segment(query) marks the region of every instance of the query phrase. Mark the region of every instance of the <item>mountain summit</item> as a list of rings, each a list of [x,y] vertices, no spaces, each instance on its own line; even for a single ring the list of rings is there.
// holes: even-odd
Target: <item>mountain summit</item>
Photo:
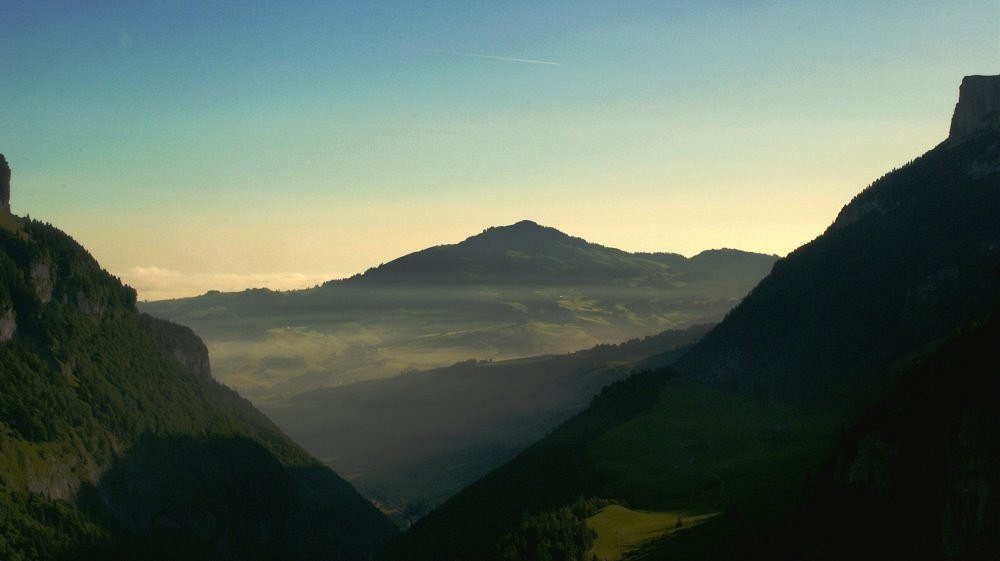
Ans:
[[[1000,75],[983,76],[979,75],[963,77],[959,93],[959,100],[956,106],[951,123],[949,140],[958,139],[975,131],[984,125],[996,127],[1000,122]]]
[[[470,246],[489,247],[502,247],[506,249],[520,248],[537,250],[541,246],[553,244],[564,244],[577,247],[584,247],[595,245],[577,237],[570,236],[552,227],[543,226],[531,220],[523,220],[508,226],[489,227],[480,234],[468,238],[462,243]]]
[[[350,279],[367,283],[419,286],[447,286],[477,284],[550,286],[555,285],[654,286],[664,287],[699,280],[700,272],[710,262],[718,261],[718,253],[710,251],[689,258],[673,253],[633,253],[596,244],[528,220],[523,220],[512,225],[489,228],[456,244],[437,246],[403,256]],[[723,261],[732,269],[722,276],[759,279],[776,260],[771,256],[730,250]],[[717,265],[711,276],[718,277],[719,269]]]

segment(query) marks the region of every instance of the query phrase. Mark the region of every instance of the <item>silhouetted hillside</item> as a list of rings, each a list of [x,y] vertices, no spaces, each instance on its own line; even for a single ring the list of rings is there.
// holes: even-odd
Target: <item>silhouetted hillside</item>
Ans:
[[[708,384],[764,397],[807,403],[845,404],[879,389],[881,382],[872,377],[887,364],[976,320],[1000,298],[1000,208],[1000,128],[992,127],[942,144],[902,168],[883,176],[851,201],[824,234],[777,263],[774,269],[700,344],[678,362],[677,369]]]

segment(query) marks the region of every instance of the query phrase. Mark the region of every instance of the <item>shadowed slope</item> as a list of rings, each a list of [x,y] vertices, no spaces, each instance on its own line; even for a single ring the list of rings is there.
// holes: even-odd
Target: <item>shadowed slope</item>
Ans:
[[[263,410],[294,440],[352,481],[364,494],[387,508],[395,508],[412,520],[509,458],[566,418],[582,409],[603,386],[628,375],[638,362],[663,364],[679,355],[705,333],[710,326],[698,326],[682,331],[672,331],[618,345],[604,345],[567,355],[537,357],[501,362],[466,361],[444,368],[307,392],[267,404]],[[670,357],[661,353],[671,348]]]

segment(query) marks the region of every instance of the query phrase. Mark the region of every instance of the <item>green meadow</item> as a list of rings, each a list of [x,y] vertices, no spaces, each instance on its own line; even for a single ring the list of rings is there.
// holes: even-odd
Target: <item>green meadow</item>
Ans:
[[[586,519],[586,526],[594,532],[594,542],[586,558],[601,561],[619,561],[625,555],[652,540],[668,536],[677,532],[683,531],[714,517],[719,513],[694,515],[684,512],[662,512],[633,510],[621,505],[613,504],[605,507],[596,514]]]

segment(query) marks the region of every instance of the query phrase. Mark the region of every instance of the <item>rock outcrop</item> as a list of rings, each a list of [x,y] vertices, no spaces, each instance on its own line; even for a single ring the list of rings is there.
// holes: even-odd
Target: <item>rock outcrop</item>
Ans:
[[[11,170],[3,154],[0,154],[0,209],[10,212],[10,190]]]
[[[1000,75],[982,76],[965,76],[960,84],[959,100],[955,108],[950,129],[949,140],[960,138],[980,128],[987,119],[991,119],[995,121],[1000,110]]]
[[[38,299],[44,304],[51,302],[54,285],[50,263],[45,262],[37,262],[31,264],[30,271],[30,277],[32,286]]]
[[[0,342],[4,342],[12,339],[17,328],[16,320],[13,310],[7,309],[0,311]]]
[[[144,327],[153,337],[157,343],[183,366],[196,375],[205,379],[212,379],[211,369],[208,350],[205,344],[190,328],[152,317],[143,313],[140,317]]]

